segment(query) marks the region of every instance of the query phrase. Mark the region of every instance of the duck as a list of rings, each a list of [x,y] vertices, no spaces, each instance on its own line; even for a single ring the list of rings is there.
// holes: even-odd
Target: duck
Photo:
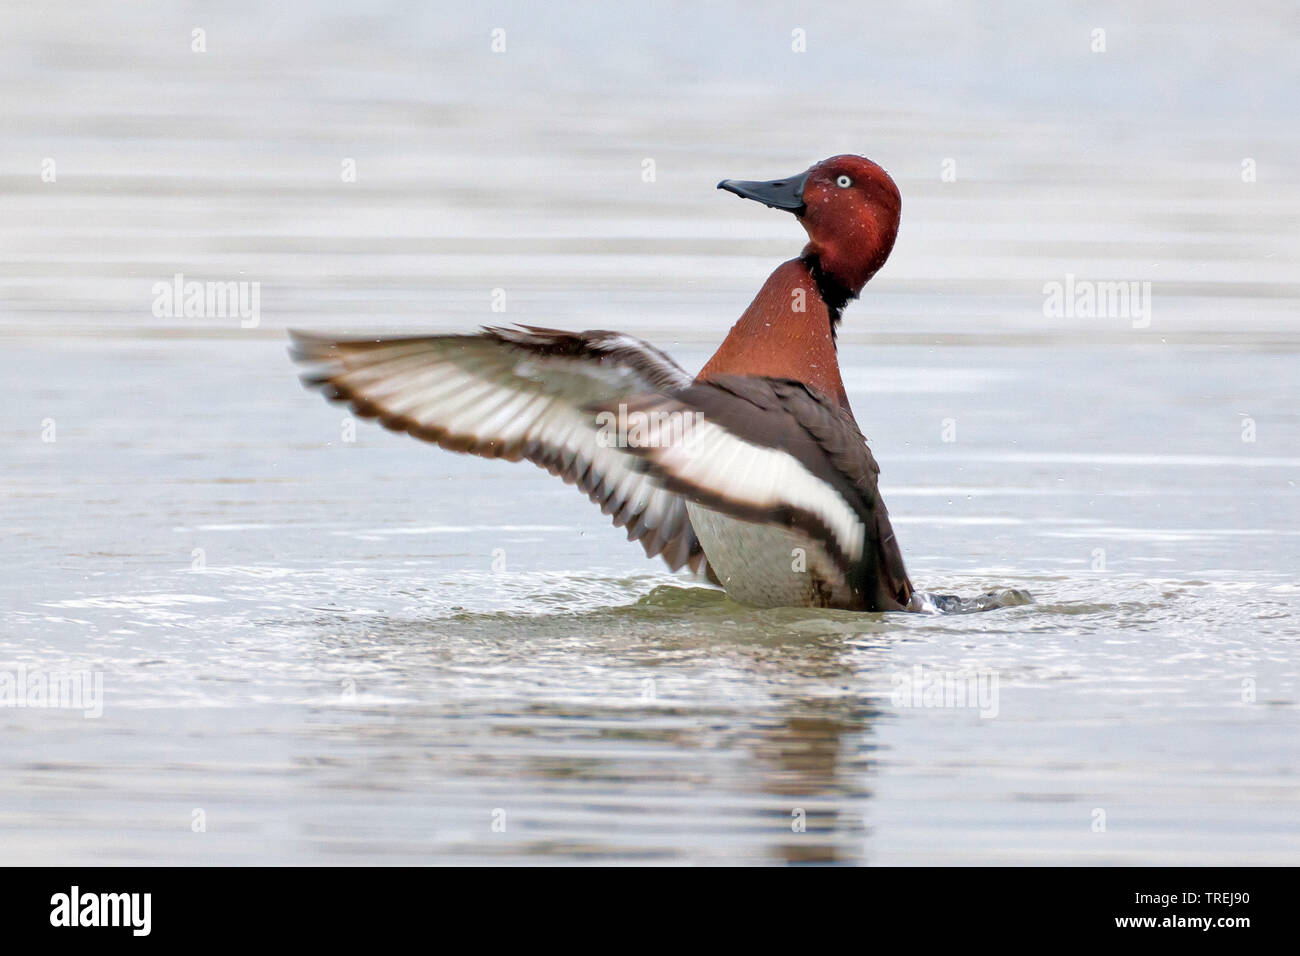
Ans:
[[[806,607],[875,612],[917,610],[917,600],[879,488],[880,470],[851,409],[838,361],[837,334],[843,311],[885,263],[898,235],[902,195],[884,168],[861,155],[826,158],[796,176],[762,181],[723,179],[716,188],[794,216],[808,236],[800,254],[776,267],[709,360],[694,377],[656,346],[620,331],[567,331],[537,326],[485,327],[476,333],[354,338],[291,330],[291,356],[303,365],[302,382],[359,416],[454,452],[535,464],[579,489],[652,557],[718,585],[736,602],[758,608]]]

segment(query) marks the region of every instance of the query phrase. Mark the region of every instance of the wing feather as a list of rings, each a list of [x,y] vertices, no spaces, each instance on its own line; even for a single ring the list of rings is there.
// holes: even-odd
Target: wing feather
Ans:
[[[484,329],[481,334],[358,339],[340,339],[291,331],[294,358],[308,366],[303,383],[321,389],[328,399],[349,404],[358,416],[376,418],[384,426],[455,451],[492,458],[527,459],[579,488],[652,556],[661,555],[673,570],[686,565],[699,572],[705,559],[681,497],[656,483],[625,448],[602,446],[591,406],[644,394],[688,387],[692,378],[662,352],[628,335],[601,331],[574,333],[534,327]]]

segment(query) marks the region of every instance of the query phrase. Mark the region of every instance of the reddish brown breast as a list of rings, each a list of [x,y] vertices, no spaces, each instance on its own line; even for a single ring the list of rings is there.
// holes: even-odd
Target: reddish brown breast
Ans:
[[[840,373],[829,311],[806,264],[799,258],[784,263],[773,272],[717,351],[700,372],[697,379],[706,380],[718,375],[753,375],[793,379],[818,389],[847,410],[849,405]]]

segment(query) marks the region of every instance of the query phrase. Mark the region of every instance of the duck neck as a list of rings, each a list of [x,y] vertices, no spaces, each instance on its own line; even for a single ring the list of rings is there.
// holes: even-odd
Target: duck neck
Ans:
[[[702,381],[721,375],[749,375],[793,379],[818,390],[847,410],[848,401],[839,370],[835,339],[835,326],[839,319],[839,310],[851,295],[836,303],[834,289],[828,293],[833,297],[828,303],[815,259],[801,258],[785,262],[772,273],[720,347],[698,375]]]

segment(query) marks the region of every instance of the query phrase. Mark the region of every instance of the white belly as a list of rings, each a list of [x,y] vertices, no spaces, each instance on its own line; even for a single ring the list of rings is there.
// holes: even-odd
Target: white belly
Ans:
[[[689,501],[686,506],[693,527],[711,567],[733,600],[760,607],[806,606],[819,607],[849,607],[854,604],[853,597],[841,575],[820,546],[805,535],[783,527],[746,522],[721,514]]]

